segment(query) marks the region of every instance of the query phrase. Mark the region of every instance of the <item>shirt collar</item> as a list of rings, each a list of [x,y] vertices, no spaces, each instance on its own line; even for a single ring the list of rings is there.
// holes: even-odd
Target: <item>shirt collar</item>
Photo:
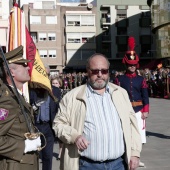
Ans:
[[[94,93],[100,95],[89,85],[91,84],[87,84],[87,97],[89,97]],[[105,93],[107,93],[108,92],[109,94],[109,85],[107,83]]]

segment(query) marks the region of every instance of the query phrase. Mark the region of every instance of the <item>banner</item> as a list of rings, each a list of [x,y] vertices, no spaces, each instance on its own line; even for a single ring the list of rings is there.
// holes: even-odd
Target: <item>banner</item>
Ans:
[[[21,45],[23,45],[24,49],[23,58],[30,60],[32,61],[28,63],[28,64],[30,68],[29,73],[31,78],[29,83],[31,87],[36,88],[43,88],[47,90],[52,96],[51,84],[47,74],[44,66],[37,49],[27,28],[26,29],[25,21],[25,17],[24,13],[18,6],[18,4],[15,4],[11,11],[9,19],[9,25],[8,38],[8,42],[7,51],[10,51],[17,47]],[[28,101],[29,101],[28,89],[28,85],[24,85],[23,91]]]

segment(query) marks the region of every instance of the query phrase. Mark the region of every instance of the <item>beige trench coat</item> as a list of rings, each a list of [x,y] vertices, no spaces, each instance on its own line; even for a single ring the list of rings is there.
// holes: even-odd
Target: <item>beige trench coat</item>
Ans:
[[[65,95],[60,103],[60,108],[54,120],[53,128],[57,137],[63,141],[64,145],[61,158],[60,169],[63,170],[79,170],[79,153],[77,148],[74,143],[77,136],[82,134],[83,132],[85,118],[86,110],[86,97],[85,93],[87,86],[83,85],[76,88],[69,92]],[[111,95],[112,100],[118,112],[121,121],[124,137],[126,147],[125,154],[125,160],[127,164],[129,164],[131,156],[135,156],[140,157],[141,147],[141,140],[137,125],[135,114],[131,105],[127,92],[122,88],[109,82],[109,92]]]

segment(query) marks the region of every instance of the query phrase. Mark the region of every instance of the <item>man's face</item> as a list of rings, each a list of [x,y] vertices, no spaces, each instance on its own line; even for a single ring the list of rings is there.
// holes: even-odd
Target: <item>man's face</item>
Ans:
[[[130,73],[134,73],[136,70],[137,65],[134,64],[134,65],[127,64],[127,69]]]
[[[29,67],[28,68],[27,64],[12,64],[10,68],[11,72],[11,74],[13,77],[15,82],[25,83],[26,82],[30,80],[29,71],[28,73]]]
[[[87,68],[88,80],[89,83],[93,89],[97,90],[104,89],[106,86],[109,80],[109,67],[108,63],[104,57],[100,56],[96,56],[91,59],[89,64],[89,68]]]

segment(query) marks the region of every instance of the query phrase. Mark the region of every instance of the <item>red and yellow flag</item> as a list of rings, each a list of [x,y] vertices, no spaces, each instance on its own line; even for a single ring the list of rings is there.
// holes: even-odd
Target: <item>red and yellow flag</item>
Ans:
[[[41,59],[37,49],[27,28],[26,29],[25,20],[25,16],[23,11],[19,8],[17,4],[15,4],[11,11],[9,19],[9,25],[8,38],[8,42],[7,51],[10,51],[21,45],[23,45],[24,49],[23,58],[25,58],[32,61],[29,64],[30,69],[29,71],[31,79],[30,82],[31,87],[36,88],[43,88],[47,90],[51,95],[52,93],[50,81],[47,74],[43,63]],[[23,91],[27,97],[28,95],[29,97],[27,90],[28,92],[28,86],[24,87]]]

